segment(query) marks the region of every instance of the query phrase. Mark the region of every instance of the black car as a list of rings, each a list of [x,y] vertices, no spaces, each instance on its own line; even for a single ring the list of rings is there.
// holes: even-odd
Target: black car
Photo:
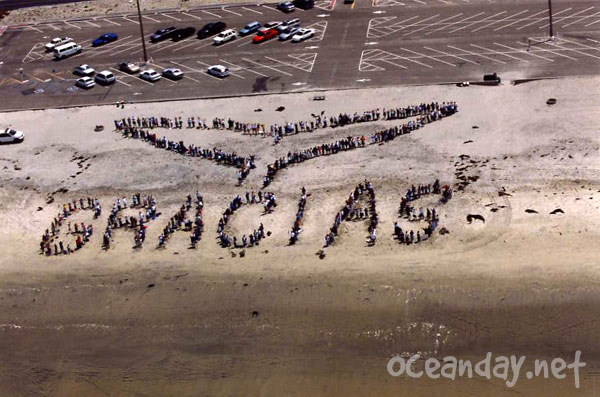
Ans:
[[[286,2],[282,2],[278,3],[276,8],[281,11],[287,13],[294,11],[295,7],[293,3],[290,1],[284,1]]]
[[[175,27],[170,27],[166,28],[160,29],[153,33],[150,37],[151,42],[157,42],[162,41],[166,39],[171,38],[176,29]]]
[[[298,8],[305,10],[311,9],[314,8],[314,0],[293,0],[293,4]]]
[[[221,32],[226,29],[226,24],[223,22],[218,21],[220,22],[212,22],[207,24],[201,28],[198,32],[197,37],[200,39],[206,38],[212,36]]]
[[[196,29],[192,27],[187,27],[185,28],[181,28],[174,31],[172,35],[172,40],[175,41],[179,41],[187,38],[195,34]]]

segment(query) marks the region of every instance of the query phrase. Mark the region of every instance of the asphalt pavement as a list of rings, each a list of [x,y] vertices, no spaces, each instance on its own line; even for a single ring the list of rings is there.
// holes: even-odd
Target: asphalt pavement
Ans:
[[[165,79],[152,83],[119,71],[116,64],[123,61],[144,62],[137,15],[118,15],[22,26],[8,26],[0,38],[0,110],[113,103],[118,100],[135,101],[211,97],[412,84],[426,84],[481,80],[483,73],[497,72],[515,78],[537,78],[596,74],[600,68],[600,5],[594,1],[575,0],[553,1],[554,40],[549,40],[547,1],[473,0],[358,0],[354,3],[318,0],[314,9],[283,14],[271,4],[215,7],[146,13],[142,17],[146,39],[157,29],[169,26],[199,28],[209,22],[220,20],[238,30],[250,21],[266,22],[300,17],[303,26],[315,29],[314,37],[300,43],[284,42],[273,39],[260,44],[252,44],[252,36],[242,37],[220,46],[212,45],[212,39],[199,40],[194,36],[178,42],[147,43],[149,67],[159,71],[168,67],[178,67],[186,74],[182,80],[172,81]],[[111,70],[117,77],[116,83],[107,87],[97,86],[89,90],[76,89],[72,69],[83,62],[98,70]],[[84,47],[80,54],[58,61],[44,51],[44,44],[54,37],[68,36]],[[99,47],[91,47],[92,40],[106,31],[119,34],[118,41]],[[230,77],[220,79],[206,74],[207,67],[216,64],[227,66],[231,71]]]

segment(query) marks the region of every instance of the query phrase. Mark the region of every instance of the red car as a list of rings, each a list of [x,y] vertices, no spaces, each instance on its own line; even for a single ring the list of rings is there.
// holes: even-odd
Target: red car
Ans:
[[[274,37],[278,36],[278,34],[277,29],[267,29],[261,28],[253,38],[253,43],[260,43],[270,39]]]

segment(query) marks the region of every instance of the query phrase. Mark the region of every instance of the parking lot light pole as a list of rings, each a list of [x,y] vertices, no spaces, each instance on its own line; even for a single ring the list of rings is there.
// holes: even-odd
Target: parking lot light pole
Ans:
[[[148,64],[148,60],[145,42],[145,38],[141,13],[140,4],[139,0],[136,0],[138,13],[139,23],[140,27],[140,31],[143,49],[144,61],[146,65]]]
[[[548,0],[549,19],[549,28],[550,40],[553,40],[554,36],[553,27],[552,13],[552,9],[551,0]]]

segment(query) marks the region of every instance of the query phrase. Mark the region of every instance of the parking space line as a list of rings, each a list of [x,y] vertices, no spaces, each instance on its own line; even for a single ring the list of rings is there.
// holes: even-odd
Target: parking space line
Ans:
[[[588,24],[584,25],[584,27],[587,27],[593,25],[597,23],[600,23],[600,19],[598,20]]]
[[[287,76],[291,76],[293,75],[289,73],[272,67],[267,65],[264,65],[260,63],[250,60],[246,58],[242,58],[242,60],[244,60],[247,62],[252,63],[258,66],[263,67],[274,70],[275,71],[282,74],[289,75]]]
[[[449,33],[454,33],[458,31],[469,27],[479,23],[484,22],[492,18],[506,13],[508,11],[502,11],[487,17],[481,20],[472,22],[466,25],[453,30],[448,32]]]
[[[202,20],[203,19],[197,16],[186,12],[181,11],[180,13],[190,17],[194,18],[198,20]]]
[[[569,23],[562,26],[562,28],[565,28],[572,25],[580,22],[588,18],[593,17],[599,14],[600,14],[600,12],[596,12],[596,13],[589,15],[583,17],[575,21]]]
[[[54,77],[58,78],[58,79],[63,81],[65,80],[67,80],[62,77],[54,73],[52,73],[47,71],[42,72],[45,73]]]
[[[538,18],[534,21],[519,27],[515,30],[520,30],[524,28],[538,23],[542,21],[547,20],[547,17],[540,17],[542,18]],[[568,11],[572,9],[571,7],[567,8],[567,9],[554,13],[553,16],[554,17]]]
[[[217,80],[218,81],[222,81],[221,79],[208,73],[207,71],[204,71],[182,64],[179,63],[174,61],[169,61],[169,62],[178,66],[181,68],[185,68],[201,74],[204,75],[211,77]]]
[[[265,56],[264,58],[277,62],[283,65],[298,69],[302,71],[310,73],[312,70],[312,68],[311,67],[311,71],[307,71],[296,65],[287,63],[268,56]],[[297,59],[299,58],[294,58]],[[308,63],[310,62],[305,62]]]
[[[385,59],[375,59],[375,61],[379,61],[388,63],[397,67],[398,67],[408,70],[406,69],[410,69],[409,68],[403,65],[399,64],[397,64],[389,60]],[[421,64],[427,66],[431,68],[431,66],[423,64]],[[414,63],[420,63],[418,62],[414,61],[416,62]]]
[[[574,14],[559,18],[554,20],[554,23],[556,23],[565,19],[570,18],[571,18],[585,12],[590,10],[594,8],[593,6],[586,9],[580,11]],[[538,29],[542,29],[549,26],[549,22],[544,25],[539,27]],[[555,16],[554,14],[553,19]]]
[[[128,18],[126,16],[122,16],[121,18],[126,20],[135,24],[138,24],[139,26],[139,22]]]
[[[497,21],[493,21],[488,24],[485,25],[475,29],[471,31],[471,33],[476,32],[480,30],[490,26],[499,22],[502,22],[522,14],[529,11],[530,10],[526,10],[519,12],[516,14],[509,16],[506,17]]]
[[[102,19],[102,20],[114,25],[121,26],[122,26],[121,24],[117,23],[106,18]]]
[[[57,31],[61,31],[61,29],[49,23],[47,24],[46,25],[46,26],[50,26],[53,29]],[[34,29],[37,30],[39,29]]]
[[[131,85],[117,78],[115,78],[115,81],[125,85],[129,87],[131,87]]]
[[[205,10],[203,10],[201,11],[207,14],[211,15],[217,18],[222,18],[221,16],[210,12]]]
[[[158,68],[163,70],[166,69],[166,68],[157,64],[153,63],[150,64]],[[200,83],[200,81],[192,78],[193,77],[186,76],[184,75],[185,78],[196,82],[199,83]],[[178,83],[176,81],[166,78],[165,79],[174,83]]]
[[[240,7],[248,11],[250,11],[258,14],[263,15],[263,13],[259,11],[254,10],[250,8],[244,7]]]
[[[40,33],[43,33],[43,31],[35,27],[31,26],[28,25],[27,27]]]
[[[449,20],[463,15],[463,13],[460,13],[455,15],[441,20],[430,25],[426,25],[416,30],[409,32],[406,33],[402,36],[405,36],[418,32],[427,28],[434,25],[438,25]]]
[[[428,20],[435,18],[439,16],[439,14],[436,14],[436,15],[426,18],[420,21],[418,21],[414,23],[404,26],[397,30],[398,31],[403,30],[410,27],[420,24]]]
[[[445,29],[451,26],[459,23],[463,23],[466,21],[481,15],[486,13],[484,12],[480,12],[470,17],[465,18],[459,21],[454,22],[447,24],[432,31],[425,33],[425,35],[428,35],[438,31],[441,30]]]
[[[88,23],[88,24],[98,28],[102,27],[101,26],[97,24],[91,22],[87,20],[83,20],[85,21],[80,21],[83,22]]]
[[[600,57],[586,53],[577,49],[571,48],[567,48],[559,45],[555,43],[549,43],[549,45],[560,48],[561,49],[578,53],[579,54],[591,57],[596,59],[600,59]]]
[[[414,54],[427,58],[434,60],[438,62],[446,64],[451,66],[455,67],[458,66],[451,63],[438,59],[435,57],[417,52],[403,48],[400,48],[401,50]]]
[[[61,21],[65,24],[76,28],[80,30],[82,29],[82,28],[76,25],[65,20],[66,21]]]
[[[510,58],[520,61],[524,62],[529,63],[529,61],[521,59],[517,57],[510,55],[506,53],[501,52],[486,48],[478,45],[473,44],[469,44],[473,47],[496,54],[504,56]]]
[[[165,49],[173,47],[184,43],[184,41],[179,41],[177,42],[173,42],[170,44],[163,46],[159,48],[154,47],[154,50],[155,52],[164,50]],[[142,51],[142,49],[132,53],[133,54],[138,53]]]
[[[265,77],[269,77],[269,76],[253,70],[249,68],[245,68],[243,67],[232,63],[224,60],[223,59],[219,59],[219,61],[225,64],[231,65],[231,66],[240,68],[256,74]]]
[[[231,13],[237,16],[241,16],[243,15],[229,10],[224,7],[220,8],[224,11]]]
[[[587,44],[580,43],[565,39],[561,37],[561,38],[558,40],[562,42],[563,41],[567,43],[578,45],[583,47],[586,49],[590,49],[596,51],[600,51],[600,48],[596,48],[591,46],[585,45]],[[599,57],[595,56],[586,53],[580,52],[583,54],[592,57],[600,59]]]
[[[150,17],[146,15],[142,15],[142,17],[148,19],[157,23],[158,23],[162,22],[158,20]]]
[[[276,10],[275,9],[274,7],[267,6],[269,5],[262,4],[261,6],[272,11],[272,10]]]
[[[543,10],[539,12],[533,14],[509,23],[505,25],[499,27],[493,30],[496,31],[497,31],[513,25],[521,22],[526,20],[543,13],[547,13],[549,11],[545,10]]]
[[[90,57],[92,57],[110,52],[114,54],[122,52],[122,50],[117,51],[113,51],[116,49],[124,46],[128,47],[124,50],[128,50],[132,48],[139,39],[138,37],[134,38],[127,42],[124,42],[128,39],[132,37],[133,36],[126,36],[121,43],[111,47],[101,50],[96,51],[91,54]]]
[[[446,55],[447,56],[453,57],[461,60],[464,61],[471,63],[471,64],[480,65],[480,63],[455,55],[438,50],[425,46],[423,48]]]
[[[166,17],[170,18],[177,21],[181,21],[181,19],[177,18],[165,13],[162,13],[160,14]]]
[[[506,64],[506,62],[499,60],[480,54],[476,53],[466,50],[453,46],[449,45],[447,45],[447,47],[456,49],[457,50],[465,52],[471,55],[478,56],[487,59],[504,64]]]
[[[176,52],[188,47],[198,44],[197,42],[192,41],[192,42],[188,44],[181,47],[179,47],[173,50],[173,52]]]
[[[525,54],[540,58],[551,62],[554,62],[554,60],[534,53],[534,52],[530,47],[529,51],[524,50],[520,50],[506,45],[494,42],[495,45],[509,49],[518,52],[522,52]]]
[[[555,51],[550,50],[546,48],[536,48],[537,50],[537,52],[549,52],[558,56],[562,57],[576,61],[578,61],[578,59]],[[516,43],[520,45],[528,45],[517,41]]]

